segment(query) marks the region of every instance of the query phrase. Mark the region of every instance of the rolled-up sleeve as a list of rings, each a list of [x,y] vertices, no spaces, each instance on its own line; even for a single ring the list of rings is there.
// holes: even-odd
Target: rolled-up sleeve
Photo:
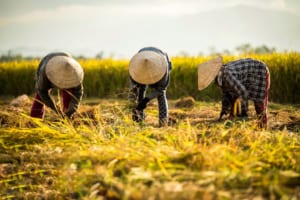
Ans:
[[[65,114],[70,117],[71,116],[77,111],[79,104],[81,101],[83,94],[83,86],[81,83],[79,86],[71,89],[66,90],[71,93],[70,95],[72,96],[68,110],[66,110]]]
[[[47,78],[45,73],[44,70],[41,70],[37,78],[36,85],[36,90],[37,92],[40,96],[43,103],[50,108],[56,112],[57,112],[56,108],[49,94],[49,90],[52,88],[52,84],[51,83]]]

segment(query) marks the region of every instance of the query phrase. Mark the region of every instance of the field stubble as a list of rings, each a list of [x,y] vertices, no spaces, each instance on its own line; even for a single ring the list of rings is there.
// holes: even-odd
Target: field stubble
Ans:
[[[106,100],[101,99],[85,100],[81,105],[72,122],[58,117],[47,108],[45,120],[32,119],[28,115],[32,101],[28,99],[21,105],[14,105],[2,100],[0,108],[0,199],[189,199],[300,199],[300,111],[298,105],[283,105],[270,103],[269,108],[269,130],[265,131],[256,128],[254,107],[250,104],[249,118],[217,121],[220,109],[220,103],[194,102],[188,105],[180,104],[180,100],[170,100],[170,126],[158,128],[158,118],[157,103],[153,100],[146,110],[146,120],[143,125],[132,122],[127,101],[114,99]]]

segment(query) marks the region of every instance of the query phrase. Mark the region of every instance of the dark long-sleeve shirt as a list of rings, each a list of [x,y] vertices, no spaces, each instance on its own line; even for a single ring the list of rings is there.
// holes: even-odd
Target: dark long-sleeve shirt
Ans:
[[[36,83],[35,85],[36,91],[39,95],[44,104],[49,107],[55,111],[57,111],[56,107],[53,102],[49,94],[49,90],[56,87],[50,81],[47,77],[45,67],[49,60],[55,56],[66,56],[71,57],[71,55],[63,52],[57,52],[55,53],[51,53],[47,55],[43,58],[39,64],[36,75]],[[71,116],[77,109],[83,95],[83,85],[81,84],[76,87],[67,90],[72,93],[72,98],[70,102],[69,109],[70,110],[65,111],[68,116]],[[66,89],[64,88],[58,88],[61,89]]]
[[[166,90],[169,84],[170,78],[170,72],[172,68],[172,65],[167,54],[162,51],[161,50],[154,47],[147,47],[142,49],[138,52],[145,51],[154,51],[165,56],[168,63],[168,67],[166,73],[161,80],[156,83],[148,85],[140,84],[136,82],[130,77],[130,87],[129,100],[133,103],[131,104],[136,104],[143,100],[145,98],[146,92],[148,86],[151,90],[149,94],[147,94],[147,98],[152,99],[156,98],[158,99],[159,109],[159,116],[160,120],[163,120],[168,117],[168,108],[166,96]]]

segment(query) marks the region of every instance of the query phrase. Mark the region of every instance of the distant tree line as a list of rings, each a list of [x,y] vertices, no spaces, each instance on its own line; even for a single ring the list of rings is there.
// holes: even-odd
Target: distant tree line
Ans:
[[[209,51],[211,55],[216,54],[234,55],[235,53],[242,54],[247,54],[252,53],[259,54],[263,54],[276,52],[276,49],[273,47],[269,47],[265,45],[263,45],[255,47],[251,46],[252,45],[247,43],[237,46],[233,52],[226,49],[221,52],[216,51],[215,47],[211,47]],[[18,53],[16,54],[9,50],[8,52],[1,55],[0,56],[0,62],[10,61],[15,60],[13,61],[23,60],[27,60],[40,59],[40,57],[34,56],[22,56],[22,55]],[[104,53],[105,52],[101,51],[97,54],[92,58],[101,59],[104,57]],[[179,56],[187,57],[190,55],[186,52],[182,50],[179,54]],[[88,58],[82,55],[78,55],[80,56],[75,56],[75,58],[80,59],[88,59]],[[203,53],[199,53],[199,57],[203,55]]]
[[[238,54],[252,54],[250,53],[257,54],[265,54],[272,53],[276,52],[276,48],[272,47],[269,47],[265,45],[261,45],[261,46],[254,47],[250,44],[246,43],[247,44],[243,44],[236,47],[234,51],[229,51],[231,50],[226,49],[220,52],[219,52],[213,47],[210,48],[210,55],[217,54],[233,55]]]
[[[265,45],[257,46],[258,47],[253,47],[249,44],[244,44],[236,47],[236,51],[241,54],[248,53],[263,54],[276,52],[276,49],[273,47],[269,47]]]
[[[18,60],[22,60],[24,59],[22,55],[20,54],[14,54],[10,51],[9,50],[6,54],[2,54],[0,57],[0,61],[3,61],[1,62],[6,61]]]
[[[16,61],[27,60],[41,59],[41,57],[37,56],[23,56],[22,54],[18,53],[14,53],[10,50],[6,53],[4,53],[0,55],[0,62],[12,61]],[[101,51],[98,53],[93,57],[87,57],[83,55],[81,55],[73,56],[77,59],[89,59],[91,58],[102,59],[105,57],[103,56],[104,52],[102,51]]]

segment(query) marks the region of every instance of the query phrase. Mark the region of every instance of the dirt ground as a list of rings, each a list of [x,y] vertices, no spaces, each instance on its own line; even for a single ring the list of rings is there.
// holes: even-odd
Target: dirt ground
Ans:
[[[227,118],[220,122],[217,121],[221,107],[221,102],[210,103],[194,101],[191,97],[175,100],[169,100],[169,109],[170,125],[175,126],[182,122],[188,122],[192,125],[196,126],[200,124],[210,126],[216,123],[224,123]],[[116,120],[121,115],[130,117],[130,109],[126,100],[107,99],[86,99],[81,103],[77,112],[74,117],[74,124],[89,121],[86,123],[91,123],[96,124],[100,122],[103,123],[111,123]],[[11,127],[16,127],[29,128],[34,127],[29,116],[30,109],[32,104],[31,98],[25,95],[13,99],[11,98],[0,98],[0,128]],[[270,102],[268,108],[269,130],[281,130],[286,129],[295,133],[300,133],[300,105],[287,105],[277,104]],[[149,104],[145,111],[146,115],[146,125],[158,126],[158,119],[157,102],[153,99]],[[57,121],[57,115],[49,109],[46,109],[45,120],[53,121]],[[249,108],[249,117],[242,120],[251,121],[255,120],[255,111],[252,103],[250,101]],[[239,120],[241,119],[232,119],[232,121]]]

